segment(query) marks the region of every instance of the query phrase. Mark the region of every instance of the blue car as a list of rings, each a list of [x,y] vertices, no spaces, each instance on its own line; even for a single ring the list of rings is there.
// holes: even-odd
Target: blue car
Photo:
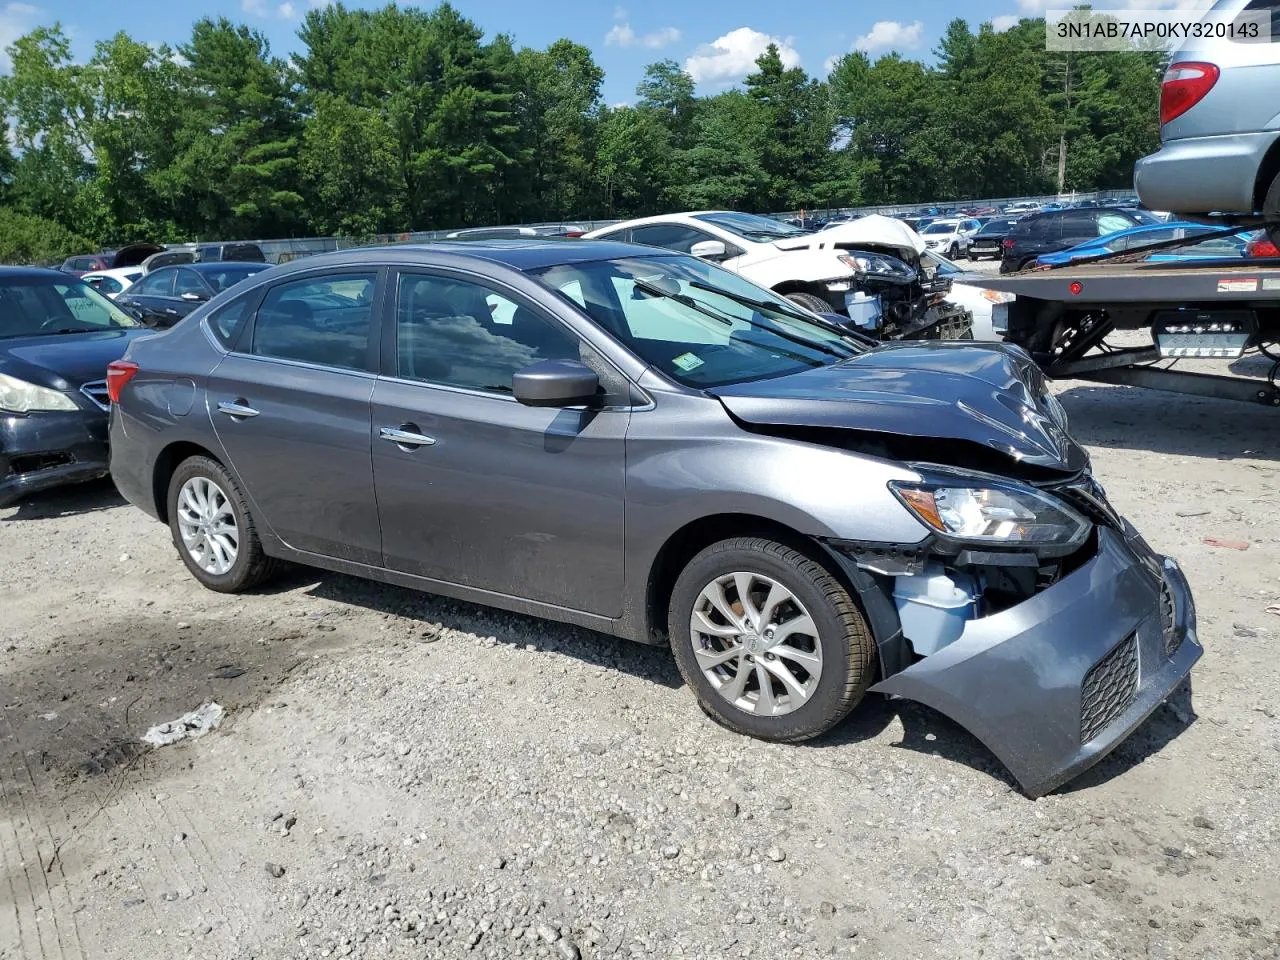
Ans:
[[[1043,254],[1036,259],[1037,266],[1061,266],[1078,260],[1120,252],[1144,246],[1183,238],[1216,233],[1221,227],[1189,222],[1173,222],[1132,227],[1089,240],[1066,250]],[[1169,262],[1196,259],[1240,258],[1244,256],[1247,239],[1238,235],[1210,239],[1193,246],[1167,249],[1153,253],[1147,259],[1153,261]]]

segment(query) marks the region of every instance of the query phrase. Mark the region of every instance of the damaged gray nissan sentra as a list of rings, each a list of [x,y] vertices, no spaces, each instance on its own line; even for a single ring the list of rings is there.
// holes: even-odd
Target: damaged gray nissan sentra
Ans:
[[[975,733],[1032,796],[1046,793],[1108,753],[1177,687],[1201,654],[1189,586],[1174,560],[1156,554],[1108,502],[1039,371],[1023,351],[1002,345],[869,343],[709,263],[661,250],[608,242],[516,241],[369,248],[310,258],[264,272],[222,294],[167,332],[136,340],[108,372],[112,476],[129,500],[169,525],[182,562],[208,588],[232,593],[257,586],[283,561],[298,562],[585,626],[641,642],[667,644],[704,711],[726,727],[767,740],[798,742],[832,729],[869,691],[917,699]]]

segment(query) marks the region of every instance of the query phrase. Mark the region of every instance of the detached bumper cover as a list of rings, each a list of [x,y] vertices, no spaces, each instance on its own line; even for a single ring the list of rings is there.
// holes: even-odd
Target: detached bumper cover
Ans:
[[[1003,763],[1030,797],[1042,796],[1087,769],[1118,745],[1177,687],[1203,652],[1196,635],[1195,610],[1186,579],[1174,561],[1153,554],[1131,526],[1123,534],[1100,527],[1098,553],[1093,559],[1049,589],[1006,611],[970,622],[959,641],[877,684],[871,690],[917,700],[947,715],[978,737]]]
[[[108,473],[107,414],[85,410],[15,416],[0,415],[0,507],[7,506],[29,494],[54,487],[98,478]]]

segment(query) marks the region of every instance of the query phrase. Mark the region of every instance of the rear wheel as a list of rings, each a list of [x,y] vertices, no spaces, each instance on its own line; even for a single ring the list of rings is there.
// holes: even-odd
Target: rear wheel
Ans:
[[[873,676],[874,643],[864,617],[842,583],[823,566],[791,547],[764,538],[742,537],[715,543],[693,558],[676,581],[669,608],[669,634],[676,663],[705,713],[733,731],[772,741],[797,742],[822,734],[840,722],[861,699]]]
[[[1280,173],[1271,185],[1264,200],[1263,209],[1264,215],[1272,220],[1280,221]],[[1268,237],[1272,243],[1280,247],[1280,222],[1267,228]]]
[[[239,593],[261,584],[277,571],[280,563],[264,553],[243,492],[223,466],[210,457],[198,456],[184,461],[175,471],[170,481],[168,497],[168,517],[174,542],[185,565],[203,585],[218,592]]]
[[[1018,271],[1026,270],[1035,265],[1037,257],[1034,256],[1028,257],[1019,262],[1018,267]]]
[[[786,295],[786,299],[795,304],[814,313],[830,313],[834,310],[831,305],[816,295],[800,292],[795,292]]]

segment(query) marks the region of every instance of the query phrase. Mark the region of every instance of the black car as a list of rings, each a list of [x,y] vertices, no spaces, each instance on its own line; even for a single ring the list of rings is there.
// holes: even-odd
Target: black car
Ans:
[[[129,310],[146,325],[156,328],[169,328],[218,293],[251,276],[268,268],[266,263],[238,262],[209,262],[163,267],[148,274],[117,297],[117,303]]]
[[[195,261],[200,262],[245,262],[266,263],[266,258],[260,246],[253,242],[231,242],[227,243],[205,244],[195,248]]]
[[[108,397],[105,379],[108,364],[122,357],[130,340],[147,332],[137,321],[79,279],[60,271],[30,268],[0,267],[0,508],[32,492],[105,475],[108,470],[107,441]]]
[[[1033,265],[1039,255],[1063,250],[1091,239],[1136,226],[1158,221],[1138,211],[1109,207],[1099,208],[1057,210],[1028,216],[1018,221],[1002,241],[1001,273],[1015,272]]]
[[[976,260],[987,258],[1000,259],[1002,254],[1002,241],[1019,221],[1016,217],[987,218],[981,229],[972,237],[969,249],[969,259]]]

